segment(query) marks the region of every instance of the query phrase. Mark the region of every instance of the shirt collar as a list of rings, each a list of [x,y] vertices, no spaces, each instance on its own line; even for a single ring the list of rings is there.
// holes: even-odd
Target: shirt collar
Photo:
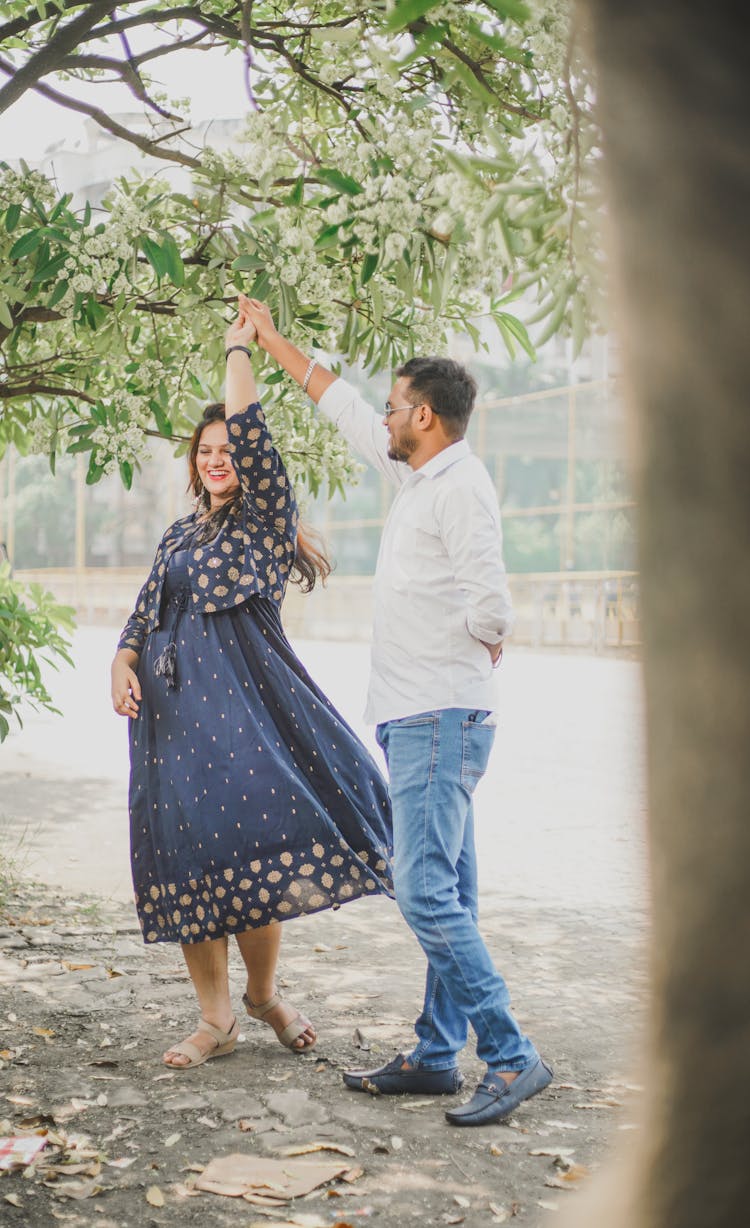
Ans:
[[[461,439],[441,450],[427,462],[414,472],[416,476],[432,479],[438,476],[448,468],[458,461],[471,454],[471,449],[466,439]]]

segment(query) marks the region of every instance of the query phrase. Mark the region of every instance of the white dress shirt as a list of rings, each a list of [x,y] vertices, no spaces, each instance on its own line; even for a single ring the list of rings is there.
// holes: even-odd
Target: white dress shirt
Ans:
[[[512,609],[503,560],[500,514],[496,492],[486,468],[463,439],[447,447],[418,469],[388,457],[388,432],[384,421],[344,379],[337,379],[320,398],[319,409],[333,421],[357,453],[374,466],[399,488],[384,526],[374,580],[374,622],[370,680],[365,719],[377,724],[427,711],[455,707],[493,710],[496,703],[493,668],[489,651],[481,641],[495,646],[511,631]]]

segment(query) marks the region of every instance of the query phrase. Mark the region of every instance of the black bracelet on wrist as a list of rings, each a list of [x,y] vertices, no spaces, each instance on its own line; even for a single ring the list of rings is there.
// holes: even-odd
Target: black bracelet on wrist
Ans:
[[[250,359],[252,356],[252,352],[248,347],[241,345],[234,345],[227,348],[225,352],[225,360],[228,359],[229,354],[235,351],[241,351],[248,355]]]

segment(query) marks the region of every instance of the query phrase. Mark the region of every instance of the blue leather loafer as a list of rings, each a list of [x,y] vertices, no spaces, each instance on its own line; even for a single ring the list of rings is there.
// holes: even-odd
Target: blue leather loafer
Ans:
[[[553,1077],[553,1070],[539,1057],[532,1065],[521,1071],[511,1083],[507,1083],[500,1074],[487,1074],[479,1084],[472,1098],[465,1104],[445,1112],[446,1118],[454,1126],[475,1126],[489,1124],[500,1121],[510,1116],[522,1102],[532,1097],[549,1085]]]
[[[343,1081],[349,1088],[374,1094],[395,1095],[402,1094],[439,1095],[458,1093],[463,1084],[463,1078],[457,1067],[445,1070],[433,1070],[416,1067],[404,1067],[405,1057],[400,1053],[390,1062],[380,1068],[367,1071],[343,1071]]]

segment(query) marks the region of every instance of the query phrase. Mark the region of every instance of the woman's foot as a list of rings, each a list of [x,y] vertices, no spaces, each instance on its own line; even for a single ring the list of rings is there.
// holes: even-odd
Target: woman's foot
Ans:
[[[171,1047],[163,1055],[163,1063],[172,1069],[188,1069],[199,1065],[212,1058],[228,1054],[234,1050],[239,1034],[239,1025],[234,1018],[227,1032],[201,1018],[196,1031],[183,1041]]]
[[[312,1048],[317,1040],[317,1034],[311,1022],[280,996],[278,992],[274,992],[268,1000],[254,1004],[247,992],[243,996],[243,1002],[248,1014],[253,1018],[258,1019],[272,1027],[282,1045],[297,1052],[303,1052]]]

